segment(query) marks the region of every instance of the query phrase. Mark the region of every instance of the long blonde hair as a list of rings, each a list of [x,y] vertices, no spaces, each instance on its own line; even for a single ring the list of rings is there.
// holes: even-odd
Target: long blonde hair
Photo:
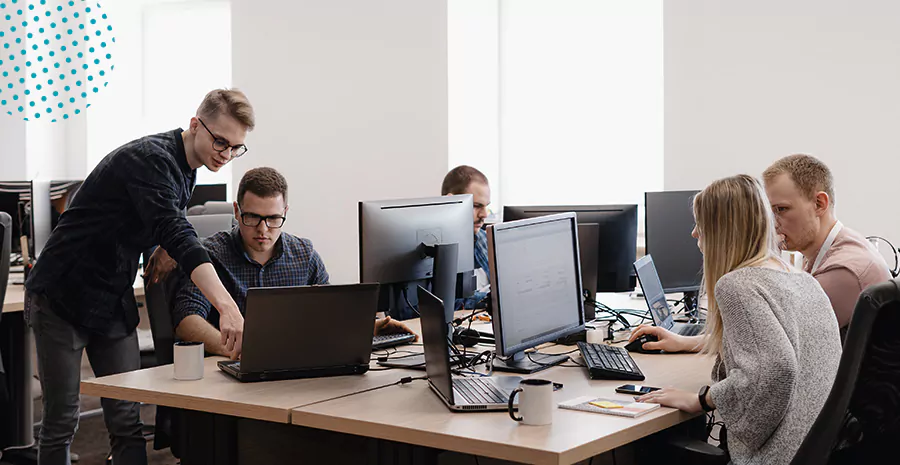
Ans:
[[[770,259],[781,260],[777,245],[773,215],[770,204],[762,187],[755,178],[745,175],[739,175],[715,181],[694,197],[693,210],[703,252],[703,286],[708,298],[707,322],[705,332],[707,339],[703,352],[710,355],[717,355],[722,351],[723,325],[715,294],[715,286],[719,279],[727,273],[742,268],[762,264]]]

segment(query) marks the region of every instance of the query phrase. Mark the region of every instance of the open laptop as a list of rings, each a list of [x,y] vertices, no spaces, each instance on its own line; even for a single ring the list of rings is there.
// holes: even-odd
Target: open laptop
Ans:
[[[425,367],[430,387],[452,411],[484,411],[507,410],[509,395],[519,384],[522,378],[517,376],[454,378],[451,372],[448,336],[449,326],[444,320],[443,301],[421,287],[418,287],[419,308],[421,316],[422,334],[424,339]]]
[[[241,361],[221,361],[217,364],[222,371],[244,382],[344,375],[365,373],[369,368],[374,320],[377,309],[378,284],[254,288],[248,289],[245,316]],[[333,330],[320,327],[314,323],[319,315],[328,315],[329,319],[340,323]]]
[[[668,304],[664,290],[651,256],[646,255],[633,263],[637,275],[654,324],[680,335],[689,336],[699,335],[704,325],[675,322],[671,309]]]

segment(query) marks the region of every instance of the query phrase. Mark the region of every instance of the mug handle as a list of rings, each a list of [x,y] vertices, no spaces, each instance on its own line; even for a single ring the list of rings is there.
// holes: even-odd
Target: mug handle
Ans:
[[[519,422],[523,421],[523,417],[518,417],[514,415],[514,409],[513,405],[517,394],[524,390],[521,388],[517,388],[511,392],[508,402],[508,411],[510,418],[514,420]]]

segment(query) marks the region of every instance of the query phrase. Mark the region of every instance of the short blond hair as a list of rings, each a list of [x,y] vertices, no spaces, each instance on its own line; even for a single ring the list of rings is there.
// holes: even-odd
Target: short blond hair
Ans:
[[[788,174],[804,195],[812,201],[818,192],[824,192],[828,195],[831,205],[834,205],[835,201],[833,176],[829,168],[820,160],[812,156],[804,154],[794,154],[778,160],[763,172],[764,183],[768,183],[781,174]]]
[[[216,89],[209,92],[204,98],[197,110],[197,117],[213,119],[217,117],[221,114],[228,114],[244,126],[251,132],[255,126],[255,117],[253,108],[245,94],[237,89]]]

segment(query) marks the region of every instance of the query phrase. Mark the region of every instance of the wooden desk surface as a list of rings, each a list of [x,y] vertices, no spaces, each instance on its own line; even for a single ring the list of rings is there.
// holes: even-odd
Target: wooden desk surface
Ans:
[[[631,442],[687,420],[692,416],[674,409],[664,408],[635,419],[560,409],[555,410],[553,424],[548,426],[529,426],[517,424],[504,412],[452,413],[424,381],[416,381],[410,384],[393,387],[336,400],[293,409],[291,416],[292,424],[443,449],[501,459],[534,464],[572,464]],[[632,355],[646,376],[646,380],[637,384],[656,386],[673,386],[693,391],[709,383],[712,359],[692,354]],[[554,367],[527,377],[550,379],[564,384],[564,388],[554,393],[554,403],[588,395],[627,399],[632,397],[615,393],[614,388],[628,381],[591,381],[582,367]],[[541,351],[550,353],[572,350],[572,347],[554,346]],[[399,380],[405,373],[398,372],[388,382]]]
[[[6,293],[2,309],[2,313],[22,311],[24,310],[24,302],[25,292],[24,285],[18,284],[8,284]],[[136,279],[134,286],[135,297],[140,297],[144,296],[143,279]]]
[[[649,435],[684,421],[691,416],[673,409],[663,408],[636,419],[557,409],[553,425],[538,427],[521,425],[510,420],[506,412],[486,413],[451,413],[424,380],[334,400],[329,399],[394,382],[405,376],[423,376],[425,372],[408,370],[369,371],[366,375],[253,383],[241,383],[219,371],[215,364],[219,357],[206,358],[204,379],[196,381],[177,381],[173,379],[171,365],[84,381],[81,385],[81,393],[275,422],[292,424],[414,444],[502,459],[537,464],[571,464]],[[673,386],[693,391],[709,383],[712,360],[703,356],[688,354],[632,355],[647,377],[643,384],[655,386]],[[560,402],[585,395],[630,398],[615,393],[613,389],[627,381],[590,381],[583,367],[555,367],[530,376],[563,383],[565,387],[554,394],[554,402]],[[553,346],[541,350],[548,353],[571,350],[575,347]],[[414,330],[419,332],[418,320],[406,322]],[[400,349],[420,352],[422,346],[408,346]]]
[[[120,399],[281,423],[290,423],[290,412],[292,408],[351,393],[393,381],[405,370],[372,371],[363,375],[248,383],[242,383],[220,371],[216,363],[224,357],[207,357],[205,361],[204,378],[196,381],[181,381],[173,379],[173,365],[168,365],[82,381],[81,394]]]

